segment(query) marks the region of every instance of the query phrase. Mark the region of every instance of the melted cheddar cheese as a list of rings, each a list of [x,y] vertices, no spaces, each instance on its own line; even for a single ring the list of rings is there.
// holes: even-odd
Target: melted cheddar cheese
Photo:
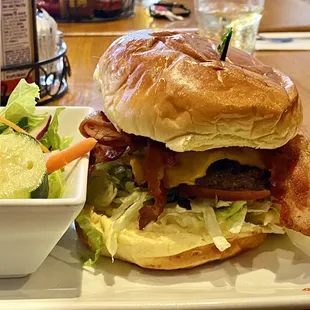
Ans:
[[[196,179],[203,177],[210,165],[217,161],[224,159],[228,159],[236,161],[243,165],[254,166],[263,169],[265,168],[261,158],[260,157],[259,152],[254,149],[246,148],[223,148],[201,152],[192,152],[176,153],[176,163],[174,166],[165,168],[163,181],[166,188],[171,188],[183,183],[183,184],[194,185]],[[135,179],[138,184],[141,184],[145,182],[145,177],[143,165],[143,159],[135,157],[131,159],[130,162]]]

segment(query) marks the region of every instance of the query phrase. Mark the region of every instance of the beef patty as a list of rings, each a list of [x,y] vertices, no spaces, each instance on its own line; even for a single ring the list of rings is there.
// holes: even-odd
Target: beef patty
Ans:
[[[205,176],[196,180],[196,184],[203,187],[222,190],[230,190],[234,191],[251,190],[258,191],[268,189],[270,189],[270,184],[269,180],[270,176],[270,172],[256,167],[251,166],[243,165],[235,161],[227,159],[223,159],[216,162],[211,165],[208,169]]]

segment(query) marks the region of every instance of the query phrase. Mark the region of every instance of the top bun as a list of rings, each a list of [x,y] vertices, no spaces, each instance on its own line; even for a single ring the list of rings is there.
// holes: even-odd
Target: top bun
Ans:
[[[291,79],[279,71],[264,65],[250,55],[234,48],[230,47],[225,61],[221,61],[217,48],[218,43],[193,33],[163,32],[155,32],[144,30],[131,33],[116,40],[105,52],[98,63],[94,76],[100,87],[103,97],[103,111],[115,126],[125,132],[146,137],[165,143],[167,147],[174,151],[202,151],[215,148],[235,146],[269,149],[274,149],[285,144],[296,135],[302,120],[302,107],[296,88]]]

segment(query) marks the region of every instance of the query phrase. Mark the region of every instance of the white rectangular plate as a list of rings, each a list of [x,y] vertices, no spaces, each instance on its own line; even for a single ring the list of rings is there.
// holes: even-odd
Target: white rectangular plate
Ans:
[[[94,268],[83,268],[78,254],[86,250],[78,240],[72,225],[38,271],[32,275],[21,279],[0,280],[0,309],[55,310],[153,309],[293,309],[310,309],[310,292],[302,290],[310,287],[310,258],[290,243],[286,236],[270,236],[262,246],[227,261],[206,265],[190,270],[168,272],[160,271],[148,271],[127,263],[116,261],[112,263],[108,258],[102,258]]]

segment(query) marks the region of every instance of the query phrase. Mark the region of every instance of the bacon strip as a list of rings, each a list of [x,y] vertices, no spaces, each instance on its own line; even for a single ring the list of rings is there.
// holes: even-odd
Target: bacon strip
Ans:
[[[131,143],[131,136],[123,132],[118,131],[115,127],[109,120],[102,111],[95,111],[87,116],[81,123],[79,127],[81,134],[85,137],[92,137],[96,139],[100,144],[108,146],[116,147],[120,147],[129,146]]]
[[[119,159],[124,153],[125,152],[127,147],[125,146],[115,147],[105,146],[98,143],[97,143],[95,147],[93,149],[90,154],[90,165],[94,165],[98,163],[100,163],[112,161]]]
[[[101,146],[105,146],[104,152],[110,154],[107,154],[108,160],[116,159],[122,156],[128,146],[130,149],[130,151],[134,151],[147,145],[147,138],[133,135],[118,131],[115,127],[102,111],[95,111],[87,116],[81,123],[79,127],[80,132],[85,138],[91,137],[95,138]],[[107,157],[103,156],[103,150],[97,150],[98,159]],[[120,150],[124,150],[122,154],[120,154]],[[101,156],[98,154],[101,153]]]
[[[310,199],[309,195],[310,191],[310,160],[309,143],[306,138],[301,135],[298,135],[284,146],[279,149],[269,153],[269,162],[271,173],[271,194],[278,199],[281,205],[280,218],[281,223],[286,227],[300,232],[305,235],[310,235]]]
[[[165,161],[165,147],[158,143],[151,140],[148,140],[147,152],[146,157],[145,167],[146,171],[146,179],[148,186],[148,191],[154,198],[156,202],[152,205],[146,205],[140,209],[139,229],[142,229],[149,223],[152,221],[156,221],[159,216],[163,211],[166,204],[166,190],[164,187],[162,179],[164,175]]]

